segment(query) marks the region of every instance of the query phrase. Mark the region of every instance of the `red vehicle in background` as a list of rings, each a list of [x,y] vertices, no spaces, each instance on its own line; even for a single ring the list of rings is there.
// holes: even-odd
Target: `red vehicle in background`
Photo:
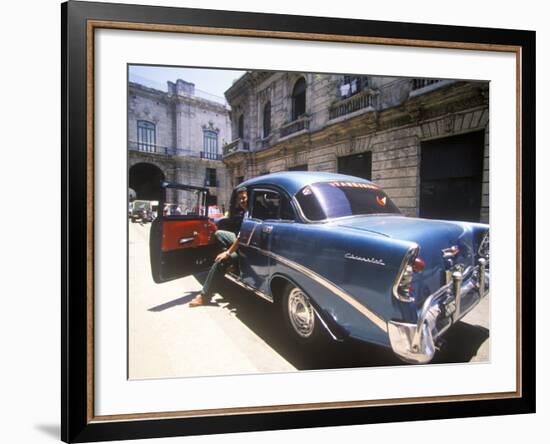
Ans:
[[[208,208],[208,217],[212,219],[218,219],[224,217],[224,215],[219,206],[215,205],[209,205]],[[204,206],[196,207],[196,206],[192,208],[192,210],[187,214],[196,214],[204,216],[206,211]]]

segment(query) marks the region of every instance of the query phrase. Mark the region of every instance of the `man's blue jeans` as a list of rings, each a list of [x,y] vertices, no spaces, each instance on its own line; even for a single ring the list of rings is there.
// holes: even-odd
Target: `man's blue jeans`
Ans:
[[[202,293],[206,298],[210,299],[215,291],[215,286],[219,283],[219,279],[224,275],[227,268],[232,264],[237,263],[238,255],[235,251],[229,258],[221,262],[214,262],[203,285]],[[236,238],[235,234],[233,232],[222,230],[218,230],[215,234],[216,239],[222,246],[224,251],[228,249],[234,242]]]

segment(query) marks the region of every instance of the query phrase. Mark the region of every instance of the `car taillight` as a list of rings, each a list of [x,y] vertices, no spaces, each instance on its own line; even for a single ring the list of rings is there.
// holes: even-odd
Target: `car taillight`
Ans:
[[[425,262],[420,258],[415,258],[415,259],[412,266],[414,272],[422,272],[425,268]]]
[[[422,259],[417,257],[419,251],[418,247],[410,250],[405,258],[403,267],[394,287],[393,292],[394,296],[399,300],[403,302],[413,302],[414,300],[412,285],[413,278],[415,273],[418,273],[423,271],[425,267],[425,263]]]

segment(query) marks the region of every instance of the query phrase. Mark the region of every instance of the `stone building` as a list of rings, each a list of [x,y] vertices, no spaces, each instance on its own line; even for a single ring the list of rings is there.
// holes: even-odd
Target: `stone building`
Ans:
[[[481,221],[487,222],[489,217],[489,134],[488,83],[484,82],[304,73],[254,71],[246,73],[225,92],[231,108],[231,128],[234,139],[223,148],[223,161],[227,166],[232,186],[257,175],[287,170],[303,170],[339,172],[370,179],[382,186],[406,215],[436,218]]]
[[[225,105],[199,97],[195,93],[194,84],[178,79],[175,83],[169,81],[167,93],[135,83],[129,82],[128,99],[128,182],[137,199],[159,200],[161,193],[160,183],[162,180],[210,188],[211,204],[224,205],[228,198],[229,185],[225,167],[221,159],[222,146],[231,140],[229,113]],[[173,202],[184,199],[172,194],[167,197]],[[188,202],[178,202],[188,207]]]

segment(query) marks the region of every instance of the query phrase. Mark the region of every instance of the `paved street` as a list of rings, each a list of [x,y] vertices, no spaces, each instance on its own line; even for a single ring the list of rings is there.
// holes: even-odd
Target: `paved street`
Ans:
[[[404,364],[385,349],[351,340],[343,343],[337,343],[328,339],[314,348],[299,350],[294,346],[281,328],[279,313],[276,306],[259,298],[226,280],[211,305],[189,309],[188,303],[200,288],[204,275],[191,276],[162,284],[155,284],[151,277],[148,246],[150,224],[129,224],[129,378],[134,379],[259,373],[317,369],[395,365]],[[449,362],[487,361],[489,357],[489,297],[447,334],[445,351],[437,355],[434,363]]]

